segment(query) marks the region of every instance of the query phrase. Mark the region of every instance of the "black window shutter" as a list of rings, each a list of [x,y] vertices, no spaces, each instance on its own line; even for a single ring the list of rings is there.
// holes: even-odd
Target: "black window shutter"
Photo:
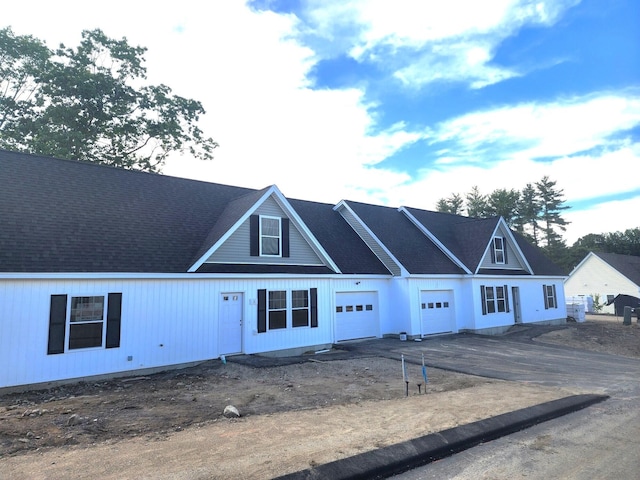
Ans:
[[[281,218],[282,240],[282,257],[290,257],[290,244],[289,239],[290,223],[288,218]]]
[[[504,263],[506,264],[508,263],[507,250],[507,246],[506,237],[503,237],[503,249]]]
[[[259,256],[260,249],[259,248],[259,215],[250,215],[250,256]]]
[[[108,297],[106,341],[106,348],[116,348],[120,346],[121,316],[121,311],[122,293],[109,293]]]
[[[318,327],[318,319],[317,296],[317,288],[310,288],[310,299],[311,327],[314,328]]]
[[[487,314],[486,301],[486,299],[485,286],[481,286],[481,294],[482,310],[482,314],[485,315]]]
[[[491,244],[491,263],[494,264],[496,263],[495,244],[495,239],[492,239]]]
[[[556,292],[556,288],[555,283],[553,286],[552,284],[553,295],[553,299],[554,303],[553,308],[558,308],[558,302]]]
[[[66,319],[67,299],[67,295],[51,295],[50,304],[49,334],[48,339],[48,354],[57,354],[64,353]]]
[[[266,290],[261,288],[258,292],[258,316],[257,320],[258,328],[258,333],[262,333],[266,332],[266,323],[267,325],[266,318],[267,309],[266,300]]]
[[[549,305],[547,295],[547,287],[546,285],[542,285],[543,290],[543,294],[545,310],[549,308]]]
[[[510,312],[509,301],[509,297],[508,292],[507,285],[504,285],[504,290],[506,313]]]

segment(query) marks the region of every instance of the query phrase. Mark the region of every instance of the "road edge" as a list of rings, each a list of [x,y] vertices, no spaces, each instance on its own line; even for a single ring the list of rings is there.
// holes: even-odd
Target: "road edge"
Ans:
[[[565,397],[434,433],[332,462],[278,477],[274,480],[332,480],[381,479],[419,467],[478,445],[585,408],[608,399],[608,395],[584,394]]]

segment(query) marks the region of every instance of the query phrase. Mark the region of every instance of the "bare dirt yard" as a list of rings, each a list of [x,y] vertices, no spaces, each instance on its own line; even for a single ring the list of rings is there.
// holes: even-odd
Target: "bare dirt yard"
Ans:
[[[241,478],[266,479],[513,410],[516,398],[518,409],[579,392],[500,381],[428,368],[429,383],[418,391],[414,384],[407,398],[399,360],[376,357],[341,359],[339,352],[315,355],[302,363],[268,367],[211,361],[195,367],[151,375],[54,387],[46,390],[0,395],[0,478],[113,478],[230,479]],[[569,323],[565,329],[549,332],[535,340],[640,358],[640,328],[634,319],[632,326],[623,326],[621,319],[602,317],[582,323]],[[222,414],[227,405],[234,405],[242,416],[229,419]]]

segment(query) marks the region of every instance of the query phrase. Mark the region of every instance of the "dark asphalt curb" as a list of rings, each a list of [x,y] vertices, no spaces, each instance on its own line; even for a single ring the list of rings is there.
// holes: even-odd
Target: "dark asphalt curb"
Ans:
[[[585,394],[566,397],[511,412],[428,435],[404,442],[350,457],[308,469],[278,477],[277,480],[318,480],[323,479],[330,480],[383,479],[419,467],[475,446],[524,429],[543,422],[571,413],[608,399],[606,395]]]

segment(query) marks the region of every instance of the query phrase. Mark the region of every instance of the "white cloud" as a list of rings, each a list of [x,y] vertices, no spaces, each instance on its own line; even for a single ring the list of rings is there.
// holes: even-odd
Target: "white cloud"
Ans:
[[[447,80],[463,79],[478,87],[519,73],[491,66],[495,45],[518,25],[552,24],[570,4],[533,2],[428,2],[433,10],[425,10],[427,2],[318,2],[313,14],[320,34],[337,39],[331,45],[311,49],[312,44],[301,44],[292,33],[310,27],[294,16],[252,11],[240,2],[214,2],[201,14],[201,3],[190,0],[157,8],[157,2],[128,2],[113,0],[107,9],[83,9],[84,2],[31,2],[29,10],[14,4],[3,6],[3,18],[8,19],[15,32],[46,39],[51,47],[62,41],[76,46],[82,29],[101,27],[109,37],[127,36],[131,43],[148,47],[149,81],[170,85],[177,94],[201,100],[208,112],[200,126],[222,145],[212,163],[174,157],[165,168],[167,174],[248,187],[260,188],[275,183],[289,197],[334,203],[343,198],[387,204],[434,208],[437,200],[454,192],[465,193],[478,184],[484,192],[506,187],[518,189],[547,175],[558,183],[568,201],[638,188],[634,175],[617,175],[609,180],[605,168],[620,172],[636,171],[640,155],[639,146],[609,138],[615,133],[639,124],[640,99],[636,93],[607,93],[540,104],[524,104],[465,115],[442,123],[424,132],[414,132],[401,122],[376,135],[372,105],[367,104],[361,89],[312,91],[306,77],[311,67],[323,54],[323,48],[337,48],[363,55],[375,55],[379,45],[400,51],[404,47],[421,48],[428,43],[433,54],[422,59],[424,78],[401,65],[397,68],[412,84],[430,80],[427,67],[435,61]],[[415,178],[382,167],[381,162],[404,147],[427,137],[439,151],[439,169],[425,169]],[[619,204],[610,201],[592,215],[603,222],[587,233],[623,229],[620,210],[638,211],[637,199]],[[567,239],[582,236],[592,223],[588,213],[570,212]],[[531,160],[536,156],[559,157],[552,162],[541,163]],[[457,46],[450,55],[446,51],[448,46]],[[583,153],[593,148],[605,146],[599,151]]]
[[[589,234],[596,234],[618,232],[622,232],[628,229],[640,228],[640,222],[635,212],[640,211],[640,196],[627,200],[613,201],[599,204],[587,210],[575,211],[568,211],[563,216],[567,221],[571,222],[564,237],[568,245],[572,245],[576,240]]]
[[[320,54],[330,56],[347,52],[356,59],[365,59],[395,68],[394,76],[406,85],[417,87],[436,81],[465,81],[473,88],[480,88],[519,75],[518,71],[491,63],[499,44],[525,26],[550,26],[580,0],[557,1],[499,0],[472,2],[465,0],[452,0],[444,2],[428,2],[421,0],[399,0],[392,2],[386,0],[334,1],[319,0],[310,4],[303,15],[308,25],[300,29],[301,36],[312,43],[314,38],[322,38],[325,44]]]
[[[618,148],[620,140],[612,139],[613,135],[640,124],[640,96],[620,92],[616,94],[603,93],[546,103],[529,103],[470,113],[439,124],[432,132],[432,143],[454,142],[458,150],[449,153],[446,163],[477,161],[484,162],[493,158],[504,159],[516,156],[526,158],[558,157],[575,154],[598,147]]]

